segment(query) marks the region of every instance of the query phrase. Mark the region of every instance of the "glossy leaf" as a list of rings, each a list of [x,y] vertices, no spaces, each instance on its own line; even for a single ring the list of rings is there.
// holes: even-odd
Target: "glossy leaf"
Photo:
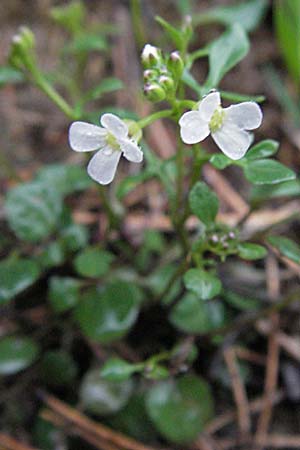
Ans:
[[[94,278],[103,276],[109,271],[111,263],[114,259],[114,255],[108,252],[97,247],[91,247],[84,249],[81,253],[76,256],[74,263],[75,268],[78,274],[82,276],[90,277]]]
[[[62,198],[56,189],[52,189],[51,187],[41,183],[35,182],[32,183],[22,184],[10,190],[7,195],[5,206],[8,221],[10,226],[19,238],[31,242],[37,242],[48,237],[57,227],[62,209]]]
[[[219,201],[217,195],[203,182],[197,182],[194,186],[190,192],[189,197],[189,202],[192,213],[196,215],[206,226],[208,226],[214,223],[218,210],[219,205]]]
[[[244,243],[240,243],[238,246],[238,253],[241,258],[248,260],[252,260],[261,259],[265,257],[267,253],[267,252],[266,248],[260,245],[246,242]]]
[[[180,330],[189,333],[201,334],[222,326],[224,324],[225,316],[225,312],[224,305],[220,302],[203,302],[192,293],[187,293],[176,305],[173,309],[170,315],[170,320],[172,324]]]
[[[63,312],[70,309],[76,305],[79,300],[79,292],[80,284],[79,280],[70,277],[66,277],[52,276],[49,282],[49,288],[48,297],[51,305],[54,311],[58,313]]]
[[[263,158],[267,158],[273,155],[277,152],[279,147],[279,143],[274,140],[268,139],[262,141],[255,145],[250,148],[245,156],[247,160],[254,160]]]
[[[269,236],[268,238],[268,242],[277,249],[278,249],[281,254],[298,264],[300,264],[300,245],[296,243],[292,240],[288,238],[281,236]]]
[[[192,375],[186,375],[175,380],[162,381],[151,387],[147,394],[146,401],[146,405],[147,411],[156,428],[169,441],[181,444],[192,442],[201,432],[206,422],[213,417],[213,400],[209,386],[202,378]]]
[[[219,38],[211,44],[209,55],[209,70],[208,77],[205,83],[207,90],[217,87],[219,83],[226,73],[228,72],[247,55],[249,48],[249,42],[246,34],[243,28],[239,24],[235,24]]]
[[[75,316],[84,334],[93,340],[105,343],[114,341],[119,339],[127,333],[136,320],[138,313],[138,304],[140,299],[139,292],[135,285],[122,281],[116,281],[108,286],[103,293],[98,293],[96,290],[92,290],[83,295],[80,302],[77,306],[75,312]]]
[[[37,344],[30,338],[24,337],[10,336],[12,337],[6,337],[0,340],[0,375],[12,375],[21,371],[25,369],[29,366],[35,361],[37,357],[39,352],[39,348]]]
[[[81,404],[84,409],[93,414],[104,416],[114,414],[120,410],[125,406],[129,399],[133,389],[133,385],[132,380],[128,379],[120,382],[110,381],[103,379],[99,369],[93,369],[88,372],[83,379],[80,389],[79,395]]]
[[[222,286],[220,281],[217,277],[206,271],[196,268],[194,268],[187,271],[184,276],[184,283],[186,288],[194,293],[199,299],[206,300],[210,299],[214,297],[220,293]]]
[[[232,160],[225,155],[221,153],[217,153],[212,155],[209,161],[214,167],[220,170],[221,170],[227,167],[232,164]]]
[[[40,275],[40,269],[38,265],[35,261],[27,259],[22,259],[8,258],[1,261],[0,264],[0,304],[8,301],[15,297],[18,294],[26,289],[38,279]]]
[[[261,159],[259,160],[252,160],[247,163],[244,168],[245,177],[254,184],[276,184],[281,182],[295,179],[296,177],[295,173],[290,169],[278,162],[278,161],[266,159]]]
[[[101,376],[105,379],[111,381],[122,381],[130,378],[132,374],[139,370],[139,366],[137,364],[133,364],[119,358],[113,357],[108,360],[104,365],[101,370]]]

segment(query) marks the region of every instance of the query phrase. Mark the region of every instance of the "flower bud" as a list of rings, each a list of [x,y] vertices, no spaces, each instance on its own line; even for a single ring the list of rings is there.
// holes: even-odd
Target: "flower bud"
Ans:
[[[141,57],[143,66],[147,69],[159,64],[162,60],[162,53],[160,49],[156,47],[149,44],[146,44],[142,52]]]
[[[157,71],[149,69],[146,69],[143,73],[143,77],[145,82],[152,80],[157,77]]]
[[[173,75],[175,79],[179,79],[181,76],[183,72],[184,68],[184,63],[178,51],[173,51],[170,55],[167,64],[168,68]]]
[[[159,84],[155,83],[150,83],[152,84],[146,84],[144,88],[144,93],[148,100],[154,102],[159,102],[165,99],[166,98],[166,94],[165,91]]]
[[[174,82],[172,78],[168,76],[164,75],[163,75],[161,76],[160,76],[158,81],[159,81],[160,86],[162,86],[166,93],[172,93],[174,90]]]
[[[12,37],[12,43],[9,56],[9,61],[11,65],[18,68],[22,68],[22,66],[27,66],[29,61],[32,57],[33,54],[32,51],[35,45],[35,39],[34,35],[30,29],[23,26],[19,28],[19,33]]]

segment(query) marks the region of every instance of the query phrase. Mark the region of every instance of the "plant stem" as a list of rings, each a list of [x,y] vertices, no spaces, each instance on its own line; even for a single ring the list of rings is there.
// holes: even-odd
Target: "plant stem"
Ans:
[[[72,108],[62,97],[48,82],[39,71],[32,72],[33,79],[36,85],[41,91],[45,93],[48,98],[53,101],[53,102],[69,119],[74,120],[78,119],[77,115]]]
[[[156,112],[137,122],[137,123],[141,129],[149,125],[155,121],[159,119],[169,117],[173,114],[173,110],[169,109],[168,110],[164,110]]]
[[[133,27],[133,31],[135,38],[136,43],[138,48],[141,49],[144,45],[146,42],[145,32],[145,28],[143,26],[142,15],[141,0],[131,0],[130,3],[131,19]]]
[[[102,203],[104,209],[106,213],[109,220],[110,226],[110,227],[114,229],[118,227],[119,222],[119,218],[111,206],[107,198],[107,197],[104,186],[100,185],[99,184],[98,189],[99,193]]]

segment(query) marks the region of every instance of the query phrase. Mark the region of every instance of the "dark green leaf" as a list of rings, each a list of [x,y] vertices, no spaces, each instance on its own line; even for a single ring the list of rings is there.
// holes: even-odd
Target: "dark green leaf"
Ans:
[[[104,365],[101,370],[101,376],[105,379],[111,381],[122,381],[130,378],[132,374],[139,370],[139,365],[130,363],[122,359],[113,357],[107,361]]]
[[[39,349],[36,343],[32,339],[25,337],[20,337],[13,336],[9,337],[6,337],[0,340],[0,375],[11,375],[25,369],[33,363],[36,359],[39,353]]]
[[[1,261],[0,264],[0,304],[8,301],[27,288],[32,284],[39,278],[40,274],[40,269],[36,262],[28,259],[20,259],[8,258]]]
[[[219,201],[217,195],[203,182],[197,182],[194,186],[190,192],[189,197],[189,202],[191,210],[207,227],[214,223],[218,210],[219,205]]]
[[[90,247],[85,249],[79,254],[75,257],[74,265],[77,272],[82,276],[90,277],[95,278],[100,277],[104,275],[109,271],[111,263],[114,259],[113,254],[95,247]]]
[[[75,316],[84,334],[94,340],[105,343],[119,339],[127,333],[136,320],[138,313],[138,305],[140,298],[140,293],[135,285],[122,281],[116,281],[108,286],[102,294],[92,290],[85,294],[76,308]]]
[[[199,299],[206,300],[211,299],[220,293],[222,286],[220,280],[215,276],[210,273],[198,268],[194,268],[187,271],[184,276],[184,283],[186,288],[196,294]]]
[[[60,229],[61,243],[66,250],[73,252],[79,250],[83,248],[88,244],[89,236],[88,228],[86,226],[79,224],[72,223]]]
[[[80,388],[80,402],[84,409],[93,414],[97,414],[103,416],[114,414],[123,408],[128,401],[133,389],[133,385],[132,380],[128,379],[121,382],[109,381],[102,378],[100,370],[91,370],[85,375]]]
[[[238,253],[241,258],[248,260],[252,260],[261,259],[265,257],[267,253],[267,252],[266,248],[260,245],[251,243],[240,243],[238,246]]]
[[[277,249],[278,249],[280,253],[289,259],[293,261],[298,264],[300,264],[300,246],[296,243],[290,239],[285,237],[279,236],[269,236],[267,240],[273,246]]]
[[[225,32],[222,36],[212,43],[210,47],[209,60],[209,70],[208,77],[205,83],[207,90],[217,87],[219,83],[226,73],[230,71],[233,67],[245,57],[249,49],[249,42],[246,34],[243,28],[239,24],[234,24],[230,29]]]
[[[79,299],[79,292],[80,284],[79,280],[70,277],[66,277],[52,276],[50,279],[48,297],[52,307],[54,311],[60,313],[72,308],[78,303]]]
[[[53,241],[55,242],[51,242],[44,250],[43,253],[39,256],[38,260],[41,266],[47,269],[54,266],[58,266],[62,264],[64,262],[65,256],[63,247],[61,243],[57,241]]]
[[[56,189],[52,189],[51,187],[41,183],[34,182],[32,183],[22,184],[10,190],[7,195],[5,206],[9,224],[18,237],[26,241],[37,242],[47,237],[56,229],[62,210],[62,198]]]
[[[214,167],[221,170],[227,167],[232,164],[232,160],[225,155],[221,153],[217,153],[212,155],[209,161]]]
[[[163,436],[170,441],[182,444],[192,442],[201,432],[206,422],[212,418],[213,412],[213,400],[209,386],[202,378],[191,375],[186,375],[175,380],[162,381],[153,386],[147,393],[146,404],[147,411],[151,419],[156,427]]]
[[[70,354],[63,350],[56,350],[52,351],[49,351],[44,354],[40,364],[40,374],[44,382],[50,385],[56,386],[67,385],[71,383],[76,377],[77,373],[77,367],[73,359]]]
[[[220,302],[213,301],[209,302],[203,302],[192,293],[187,293],[173,309],[170,316],[170,320],[172,324],[182,331],[189,333],[201,334],[222,326],[224,324],[225,316],[225,312],[224,305]]]
[[[275,140],[267,139],[268,140],[264,140],[253,146],[249,149],[246,155],[246,159],[249,160],[254,160],[263,158],[267,158],[273,155],[277,152],[279,147],[279,143]]]
[[[223,296],[225,300],[228,304],[236,309],[243,311],[253,311],[261,307],[262,303],[258,300],[251,298],[245,297],[244,295],[240,295],[234,292],[230,291],[225,291]]]
[[[248,180],[254,184],[275,184],[280,183],[284,181],[292,180],[296,178],[295,173],[290,169],[278,162],[274,160],[264,159],[258,160],[251,160],[245,165],[244,170],[245,176]]]

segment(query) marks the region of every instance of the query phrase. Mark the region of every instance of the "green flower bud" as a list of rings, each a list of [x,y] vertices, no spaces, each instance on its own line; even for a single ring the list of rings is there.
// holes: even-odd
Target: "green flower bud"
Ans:
[[[145,82],[155,79],[157,76],[157,72],[156,70],[146,69],[143,73],[143,77]]]
[[[18,68],[22,68],[23,66],[27,67],[31,62],[33,58],[33,54],[32,50],[34,49],[35,45],[35,39],[34,35],[30,29],[26,27],[21,27],[18,34],[13,37],[9,57],[9,61],[11,65]]]
[[[162,54],[161,49],[158,48],[149,44],[146,44],[142,52],[141,57],[144,68],[151,68],[155,66],[160,64],[162,61]]]
[[[148,100],[154,102],[159,102],[165,99],[166,98],[166,94],[165,91],[159,84],[155,83],[150,83],[152,84],[146,84],[144,88],[144,93]]]
[[[162,86],[166,93],[172,93],[174,90],[174,82],[172,78],[168,76],[164,75],[161,75],[158,81],[159,81],[160,86]]]
[[[174,77],[176,79],[180,79],[184,69],[184,63],[178,51],[173,51],[170,55],[167,64],[168,68]]]

